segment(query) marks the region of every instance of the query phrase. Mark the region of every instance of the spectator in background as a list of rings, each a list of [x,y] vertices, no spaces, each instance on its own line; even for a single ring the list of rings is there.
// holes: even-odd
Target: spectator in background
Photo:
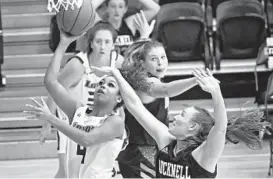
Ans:
[[[95,8],[101,7],[104,2],[105,4],[106,14],[101,17],[104,20],[108,21],[116,29],[118,33],[118,37],[116,43],[116,47],[119,54],[123,55],[129,45],[131,45],[133,41],[139,38],[147,38],[150,34],[152,29],[140,29],[135,26],[135,20],[141,18],[137,14],[136,10],[129,12],[128,9],[128,0],[91,0]],[[157,3],[152,0],[133,0],[129,3],[134,3],[134,7],[139,6],[143,11],[148,22],[152,20],[156,15],[161,7]]]

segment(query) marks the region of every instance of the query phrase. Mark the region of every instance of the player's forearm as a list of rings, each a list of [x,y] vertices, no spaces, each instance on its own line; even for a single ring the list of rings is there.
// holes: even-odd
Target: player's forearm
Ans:
[[[211,93],[214,107],[214,112],[215,124],[214,126],[215,130],[224,131],[225,133],[227,126],[227,122],[228,124],[226,109],[224,101],[220,88],[218,89],[216,89],[215,92]]]
[[[184,79],[173,81],[169,83],[168,82],[167,89],[167,93],[169,97],[174,97],[181,94],[197,85],[196,78],[194,77],[192,78]]]
[[[124,79],[119,70],[113,70],[112,73],[113,75],[116,79],[119,86],[122,97],[125,104],[127,108],[131,108],[133,109],[140,104],[142,105],[142,103],[140,99],[128,82]]]
[[[177,80],[167,83],[154,84],[148,93],[148,95],[158,98],[165,97],[174,97],[183,93],[188,90],[197,85],[196,79],[194,77],[192,78],[185,79],[179,80]]]
[[[160,7],[155,1],[151,0],[139,0],[139,1],[143,7],[143,10],[148,10],[153,11],[157,13],[159,11]]]
[[[71,126],[66,123],[66,122],[62,120],[58,120],[58,118],[56,116],[52,115],[52,116],[48,121],[56,128],[61,132],[71,139],[72,140],[78,144],[82,146],[86,147],[87,142],[85,141],[87,133]]]
[[[58,82],[58,75],[60,70],[61,62],[62,59],[69,44],[66,43],[61,40],[56,50],[50,63],[48,67],[45,75],[44,82],[47,88],[49,86],[51,82]]]
[[[160,9],[160,7],[157,3],[152,0],[139,0],[139,1],[141,4],[144,12],[148,21],[149,21],[153,18],[154,18],[156,14],[157,14]]]
[[[47,105],[49,109],[52,114],[56,114],[55,113],[57,107],[55,103],[49,94],[47,101]]]

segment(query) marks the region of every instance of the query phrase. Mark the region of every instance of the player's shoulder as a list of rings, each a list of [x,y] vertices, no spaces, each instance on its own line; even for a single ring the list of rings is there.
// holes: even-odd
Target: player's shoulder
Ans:
[[[153,82],[151,83],[160,82],[162,81],[158,78],[151,76],[150,75],[147,79],[148,82]]]
[[[75,117],[82,117],[87,111],[89,107],[90,106],[84,105],[79,104],[75,112]]]

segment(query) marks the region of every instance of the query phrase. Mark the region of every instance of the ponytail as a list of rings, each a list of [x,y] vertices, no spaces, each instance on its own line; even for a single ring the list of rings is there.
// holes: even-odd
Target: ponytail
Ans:
[[[260,109],[256,108],[255,108],[244,111],[242,111],[239,117],[234,117],[230,119],[228,124],[227,129],[226,137],[227,141],[231,142],[235,144],[241,142],[245,143],[248,147],[254,150],[257,149],[261,149],[262,147],[262,142],[260,138],[259,137],[259,132],[263,131],[269,133],[269,131],[265,128],[270,127],[272,127],[270,123],[265,121],[263,122],[260,121],[264,118],[264,114]]]

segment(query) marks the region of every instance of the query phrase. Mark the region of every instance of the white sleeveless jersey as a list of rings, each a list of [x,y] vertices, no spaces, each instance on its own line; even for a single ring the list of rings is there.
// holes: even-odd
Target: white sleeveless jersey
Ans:
[[[115,161],[118,155],[122,148],[124,141],[126,137],[126,133],[124,130],[124,137],[121,139],[115,139],[100,144],[96,144],[85,148],[78,145],[74,142],[70,140],[68,147],[68,154],[71,152],[76,152],[69,156],[67,162],[76,165],[69,165],[68,172],[68,178],[98,178],[111,177]],[[89,106],[85,106],[77,109],[75,114],[71,125],[76,128],[77,128],[86,132],[90,132],[93,128],[101,126],[106,119],[107,119],[108,115],[106,115],[103,117],[87,116],[86,112],[88,107]]]
[[[85,158],[82,165],[80,169],[79,178],[111,178],[113,174],[113,169],[115,166],[115,161],[123,147],[124,141],[126,138],[126,132],[124,128],[124,133],[122,138],[116,138],[112,140],[98,144],[95,144],[86,148],[86,151]],[[86,123],[88,126],[88,121]]]
[[[81,53],[76,54],[76,57],[80,58],[82,60],[85,71],[83,76],[79,83],[75,86],[69,89],[69,93],[78,99],[81,99],[82,103],[82,104],[86,104],[92,106],[94,102],[94,95],[95,89],[102,77],[99,77],[92,73],[90,67],[87,53],[79,52]],[[79,175],[79,170],[81,162],[81,158],[77,153],[77,147],[79,147],[75,142],[69,139],[61,133],[59,131],[59,150],[67,154],[67,164],[66,171],[68,178],[72,178],[80,176]],[[59,116],[59,118],[66,119],[67,123],[69,121],[66,115],[58,108],[57,108]],[[112,58],[111,61],[111,66],[114,66],[116,58]]]
[[[68,139],[67,146],[67,170],[66,168],[68,178],[78,178],[79,176],[80,167],[84,160],[85,154],[86,149],[78,144],[72,140]],[[86,111],[88,107],[89,106],[85,106],[77,109],[74,116],[71,126],[72,126],[81,130],[88,132],[94,128],[99,126],[103,123],[107,116],[105,117],[87,117],[86,115]]]

